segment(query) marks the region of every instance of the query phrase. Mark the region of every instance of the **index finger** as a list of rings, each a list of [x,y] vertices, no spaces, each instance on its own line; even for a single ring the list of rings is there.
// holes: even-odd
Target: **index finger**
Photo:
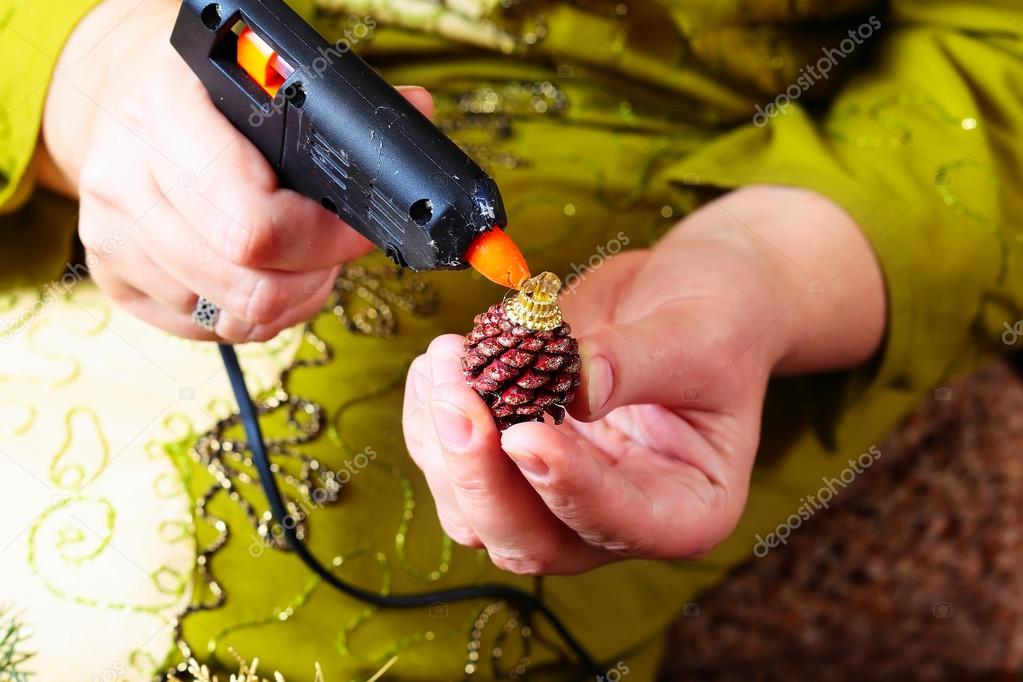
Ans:
[[[502,449],[499,433],[489,409],[480,397],[465,384],[460,365],[461,342],[455,337],[446,337],[446,342],[434,342],[430,349],[434,387],[430,393],[429,406],[435,433],[441,448],[456,501],[465,518],[486,547],[495,565],[518,574],[577,573],[606,561],[606,555],[584,543],[575,533],[553,516]]]

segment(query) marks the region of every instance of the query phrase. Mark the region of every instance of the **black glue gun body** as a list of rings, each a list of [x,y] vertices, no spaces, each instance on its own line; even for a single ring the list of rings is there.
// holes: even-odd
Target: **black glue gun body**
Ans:
[[[487,174],[343,42],[331,44],[281,0],[184,0],[170,41],[206,87],[215,105],[262,153],[277,171],[281,184],[321,203],[388,254],[398,265],[416,270],[465,268],[467,248],[480,234],[506,226],[506,214],[497,186]]]

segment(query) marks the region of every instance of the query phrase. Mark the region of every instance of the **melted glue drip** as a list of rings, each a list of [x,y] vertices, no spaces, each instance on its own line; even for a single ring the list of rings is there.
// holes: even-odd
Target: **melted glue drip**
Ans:
[[[558,294],[562,286],[561,280],[552,272],[544,272],[525,281],[515,295],[505,306],[506,315],[510,321],[535,331],[542,331],[556,328],[563,323],[562,312],[558,304]]]

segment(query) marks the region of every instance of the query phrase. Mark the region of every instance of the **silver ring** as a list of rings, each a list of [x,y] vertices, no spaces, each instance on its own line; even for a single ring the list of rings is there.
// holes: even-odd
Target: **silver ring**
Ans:
[[[192,320],[198,326],[209,332],[213,332],[219,318],[220,312],[219,307],[207,298],[200,296],[196,303],[192,313]]]

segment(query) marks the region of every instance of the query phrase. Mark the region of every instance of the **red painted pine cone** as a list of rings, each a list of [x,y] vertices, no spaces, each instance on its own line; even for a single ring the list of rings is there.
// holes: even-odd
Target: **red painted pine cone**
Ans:
[[[466,351],[462,362],[467,384],[477,392],[489,405],[499,428],[503,430],[516,423],[543,420],[544,411],[552,416],[557,425],[563,421],[566,407],[575,398],[575,389],[579,384],[580,359],[577,341],[571,337],[571,328],[566,322],[547,330],[533,330],[508,319],[505,303],[498,303],[474,319],[474,327],[465,340]]]

